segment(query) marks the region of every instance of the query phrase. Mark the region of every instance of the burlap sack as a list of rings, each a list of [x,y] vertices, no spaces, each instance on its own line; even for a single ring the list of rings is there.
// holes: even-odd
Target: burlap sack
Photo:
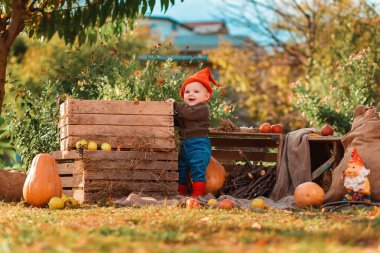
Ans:
[[[344,157],[334,171],[330,188],[325,197],[325,202],[329,202],[341,200],[346,192],[343,186],[343,170],[347,168],[348,161],[350,160],[353,148],[356,147],[361,157],[366,168],[370,170],[369,178],[371,189],[372,201],[380,201],[380,115],[374,107],[357,106],[354,115],[354,119],[351,130],[341,139],[345,152]]]
[[[0,200],[8,201],[8,202],[21,200],[23,186],[26,179],[26,174],[22,172],[16,171],[9,171],[0,169]]]

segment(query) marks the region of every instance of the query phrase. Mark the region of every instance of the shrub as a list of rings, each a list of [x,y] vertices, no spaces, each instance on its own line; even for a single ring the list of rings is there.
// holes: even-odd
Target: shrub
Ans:
[[[347,61],[336,68],[332,68],[332,70],[323,72],[314,79],[309,79],[305,78],[298,80],[294,86],[295,95],[292,100],[294,104],[314,126],[319,127],[327,123],[334,126],[337,133],[344,134],[349,131],[352,123],[354,110],[357,105],[365,105],[370,106],[374,105],[375,89],[376,89],[375,78],[375,73],[378,67],[373,61],[374,57],[370,49],[365,49],[356,54],[351,55]],[[314,86],[330,87],[328,94],[321,94],[311,88]],[[317,84],[321,81],[322,85]]]

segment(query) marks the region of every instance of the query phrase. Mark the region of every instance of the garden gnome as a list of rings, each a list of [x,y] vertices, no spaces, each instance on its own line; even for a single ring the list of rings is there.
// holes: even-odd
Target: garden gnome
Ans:
[[[343,200],[346,201],[361,201],[370,202],[371,200],[370,190],[370,186],[368,178],[370,171],[365,168],[362,160],[357,151],[356,147],[354,147],[351,157],[350,161],[348,163],[348,168],[343,172],[344,176],[344,187],[346,188],[347,192]]]

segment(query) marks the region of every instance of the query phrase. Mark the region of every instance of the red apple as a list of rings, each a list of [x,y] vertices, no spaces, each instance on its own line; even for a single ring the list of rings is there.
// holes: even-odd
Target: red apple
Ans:
[[[200,207],[200,203],[197,199],[191,198],[189,198],[186,202],[186,208],[191,209],[196,209]]]
[[[324,125],[321,129],[321,134],[322,136],[326,136],[333,135],[334,134],[334,130],[332,126],[328,124]]]
[[[229,199],[223,199],[219,204],[219,208],[222,209],[230,209],[234,208],[234,203]]]
[[[270,133],[271,131],[271,125],[268,123],[264,123],[260,126],[259,131],[261,133]]]
[[[281,124],[275,124],[271,126],[271,132],[274,133],[281,133],[283,132],[283,128]]]

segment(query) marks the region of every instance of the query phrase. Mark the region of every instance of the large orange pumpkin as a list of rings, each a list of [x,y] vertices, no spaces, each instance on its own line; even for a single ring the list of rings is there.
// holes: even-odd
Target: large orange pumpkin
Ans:
[[[218,190],[222,188],[224,184],[226,175],[224,167],[213,157],[211,157],[211,159],[206,170],[206,183],[205,194],[210,193],[215,194]]]
[[[28,204],[39,207],[45,206],[49,201],[53,197],[61,197],[62,193],[62,186],[60,178],[58,172],[57,164],[54,158],[48,154],[39,154],[33,158],[31,167],[28,172],[23,188],[23,195],[24,199]]]
[[[306,182],[297,186],[294,193],[294,200],[296,204],[299,208],[310,207],[317,207],[321,206],[324,202],[324,199],[325,195],[324,191],[318,184],[311,182]]]

